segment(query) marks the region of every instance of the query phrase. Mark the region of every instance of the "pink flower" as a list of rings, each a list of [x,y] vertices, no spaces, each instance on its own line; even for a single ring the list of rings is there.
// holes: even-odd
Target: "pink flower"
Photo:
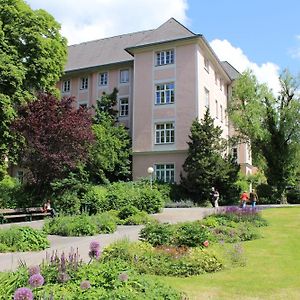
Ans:
[[[36,287],[42,286],[44,283],[44,279],[42,275],[40,274],[33,274],[29,279],[29,283],[31,287],[35,288]]]
[[[203,242],[203,245],[206,247],[210,246],[209,245],[209,241],[207,240]]]
[[[28,288],[24,287],[20,288],[18,288],[15,292],[14,296],[14,300],[33,300],[33,295],[32,291]]]

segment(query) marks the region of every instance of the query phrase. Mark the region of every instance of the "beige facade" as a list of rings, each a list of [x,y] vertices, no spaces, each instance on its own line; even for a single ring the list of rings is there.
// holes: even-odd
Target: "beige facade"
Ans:
[[[227,114],[228,92],[233,79],[230,73],[231,66],[221,63],[202,35],[196,35],[175,20],[171,19],[154,30],[140,32],[81,44],[69,47],[69,58],[66,68],[66,73],[58,84],[63,96],[75,96],[78,106],[82,105],[91,106],[96,104],[96,99],[100,98],[103,92],[111,92],[116,87],[118,91],[118,100],[119,120],[128,127],[132,138],[133,164],[133,178],[146,177],[148,167],[153,167],[156,178],[168,181],[179,181],[182,168],[188,149],[187,143],[191,125],[196,118],[201,119],[208,107],[216,125],[221,126],[224,139],[230,135]],[[251,159],[247,145],[239,145],[237,158],[247,174],[251,169]]]

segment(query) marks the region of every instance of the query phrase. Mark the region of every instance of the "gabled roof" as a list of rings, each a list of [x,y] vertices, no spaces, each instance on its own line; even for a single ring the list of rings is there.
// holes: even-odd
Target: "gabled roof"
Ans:
[[[237,78],[241,75],[231,64],[226,61],[222,61],[221,63],[226,72],[230,78],[232,80],[238,79]]]
[[[134,58],[124,49],[144,46],[150,44],[158,43],[191,37],[195,37],[197,36],[173,18],[171,18],[156,29],[126,34],[108,38],[101,39],[69,46],[68,49],[68,60],[65,68],[65,72],[76,71],[74,70],[85,69],[105,65],[130,61]]]

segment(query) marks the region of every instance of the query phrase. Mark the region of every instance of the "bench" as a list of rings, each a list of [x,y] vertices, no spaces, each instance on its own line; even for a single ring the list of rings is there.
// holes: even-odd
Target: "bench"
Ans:
[[[8,220],[23,219],[27,221],[31,221],[35,217],[44,217],[51,216],[51,212],[42,212],[41,207],[33,207],[29,208],[25,208],[5,209],[0,209],[0,223],[2,224],[6,222],[8,222]]]

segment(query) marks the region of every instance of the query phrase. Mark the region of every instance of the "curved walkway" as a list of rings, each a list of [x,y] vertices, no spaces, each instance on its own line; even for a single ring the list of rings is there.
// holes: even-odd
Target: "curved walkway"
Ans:
[[[88,261],[89,259],[88,255],[90,242],[97,239],[100,243],[101,249],[118,240],[126,238],[132,241],[137,241],[139,238],[139,233],[143,225],[137,225],[135,226],[118,226],[116,231],[112,234],[101,234],[93,236],[81,237],[64,237],[53,235],[49,235],[48,237],[50,241],[50,248],[42,251],[34,252],[24,252],[4,253],[0,253],[0,271],[6,271],[15,270],[22,261],[29,266],[39,264],[57,250],[59,254],[63,252],[68,253],[73,248],[74,250],[78,249],[80,256],[84,261]],[[189,220],[189,221],[201,219],[205,216],[213,212],[213,209],[209,208],[165,208],[162,213],[152,215],[161,222],[175,223]],[[38,221],[26,222],[12,224],[8,224],[0,225],[0,228],[6,228],[12,225],[26,226],[30,226],[37,229],[41,229],[43,226],[43,220]]]

